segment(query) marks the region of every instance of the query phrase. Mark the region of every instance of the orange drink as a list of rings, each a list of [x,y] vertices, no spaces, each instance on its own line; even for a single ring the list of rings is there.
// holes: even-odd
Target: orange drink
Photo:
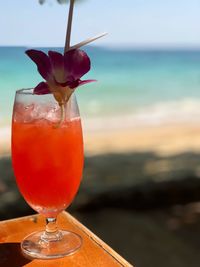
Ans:
[[[12,139],[12,155],[15,174],[18,186],[22,194],[31,207],[38,212],[51,217],[63,210],[71,203],[79,187],[82,175],[83,163],[83,147],[81,123],[80,118],[75,118],[64,122],[59,127],[55,127],[55,123],[50,122],[44,119],[34,121],[29,123],[18,122],[13,120]]]

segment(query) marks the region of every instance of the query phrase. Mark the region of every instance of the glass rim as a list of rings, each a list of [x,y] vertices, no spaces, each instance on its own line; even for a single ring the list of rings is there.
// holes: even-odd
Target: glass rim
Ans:
[[[32,97],[36,99],[40,99],[40,98],[44,100],[45,99],[49,99],[49,100],[53,97],[53,100],[57,102],[57,101],[53,96],[53,93],[51,92],[44,94],[38,94],[34,93],[34,88],[30,88],[32,87],[28,88],[17,89],[15,93],[15,100],[17,103],[17,99],[23,98],[27,99],[25,98],[32,98]],[[76,95],[74,92],[70,97],[70,98],[66,103],[67,106],[68,104],[68,103],[72,101],[73,102],[75,101],[77,103]]]
[[[34,88],[23,88],[21,89],[17,89],[16,91],[16,95],[31,95],[38,96],[47,95],[51,95],[54,93],[50,92],[47,94],[41,94],[43,95],[36,94],[33,92]],[[75,93],[71,94],[74,96],[75,96]]]
[[[33,93],[34,88],[23,88],[21,89],[16,90],[16,94],[29,95],[37,95]]]

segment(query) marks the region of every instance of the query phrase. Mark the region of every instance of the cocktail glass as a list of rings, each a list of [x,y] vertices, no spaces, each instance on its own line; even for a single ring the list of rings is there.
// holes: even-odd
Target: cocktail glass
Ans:
[[[23,89],[17,91],[14,104],[12,126],[12,161],[18,187],[25,200],[34,210],[43,215],[46,219],[46,227],[45,231],[35,232],[26,237],[21,244],[22,251],[26,254],[34,258],[46,259],[57,258],[74,253],[81,247],[82,240],[80,236],[75,233],[58,229],[56,222],[57,215],[69,206],[78,190],[82,176],[83,162],[83,143],[81,123],[77,102],[74,93],[65,106],[64,118],[61,122],[61,109],[52,94],[40,95],[33,94],[33,89]]]

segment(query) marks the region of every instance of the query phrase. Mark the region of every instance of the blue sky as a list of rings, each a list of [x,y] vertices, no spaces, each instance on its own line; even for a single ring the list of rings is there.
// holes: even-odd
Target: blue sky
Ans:
[[[96,45],[123,47],[136,47],[140,46],[149,47],[200,47],[200,1],[198,0],[133,0],[86,0],[76,5],[75,9],[72,38],[72,43],[78,42],[86,38],[105,31],[109,32],[108,36],[101,40],[96,42]],[[27,0],[5,1],[1,0],[0,9],[1,13],[0,20],[0,45],[15,45],[38,46],[64,46],[68,5],[57,5],[54,0],[48,0],[48,3],[44,5],[39,5],[37,0]]]

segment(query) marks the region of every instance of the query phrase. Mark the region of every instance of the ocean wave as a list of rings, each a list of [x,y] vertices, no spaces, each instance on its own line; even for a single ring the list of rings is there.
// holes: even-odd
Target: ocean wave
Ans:
[[[144,108],[138,111],[135,115],[136,118],[140,120],[148,121],[151,123],[156,123],[177,122],[190,122],[188,121],[199,122],[200,120],[200,99],[189,98],[185,98],[177,101],[160,102],[146,108]]]
[[[113,116],[105,116],[93,118],[87,118],[87,116],[84,117],[84,129],[87,131],[115,130],[123,130],[129,128],[152,126],[156,126],[168,124],[181,124],[185,123],[190,124],[200,123],[200,99],[189,98],[185,98],[178,101],[174,101],[162,102],[157,103],[136,109],[134,112],[126,114],[120,114]]]

